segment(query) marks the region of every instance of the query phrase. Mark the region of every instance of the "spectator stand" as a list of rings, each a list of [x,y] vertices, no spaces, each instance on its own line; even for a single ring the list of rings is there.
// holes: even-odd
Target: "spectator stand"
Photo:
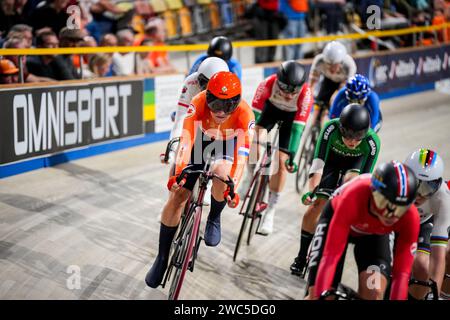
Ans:
[[[164,19],[167,32],[167,40],[169,44],[191,43],[195,43],[207,41],[217,35],[225,35],[233,40],[242,39],[247,39],[250,31],[251,25],[243,16],[247,7],[251,4],[252,0],[149,0],[154,12],[159,16]]]

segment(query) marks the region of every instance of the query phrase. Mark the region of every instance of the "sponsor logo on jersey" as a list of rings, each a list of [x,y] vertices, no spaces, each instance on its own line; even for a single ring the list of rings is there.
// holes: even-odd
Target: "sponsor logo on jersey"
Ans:
[[[328,225],[327,223],[321,223],[317,225],[315,234],[313,239],[311,243],[309,267],[317,266],[319,262],[318,258],[320,250],[323,246],[325,231]]]
[[[329,138],[329,136],[335,128],[335,125],[330,125],[326,130],[324,134],[324,140],[328,140]]]
[[[361,152],[357,153],[353,153],[344,151],[341,149],[335,146],[332,146],[331,150],[336,153],[345,157],[358,157],[362,156],[362,154]]]
[[[188,89],[187,86],[183,86],[182,91],[183,94],[187,92]]]
[[[376,154],[377,149],[375,141],[373,139],[369,139],[368,142],[369,145],[371,149],[370,155],[373,156],[377,155]]]
[[[187,111],[186,118],[192,117],[195,113],[195,108],[193,104],[190,104]]]

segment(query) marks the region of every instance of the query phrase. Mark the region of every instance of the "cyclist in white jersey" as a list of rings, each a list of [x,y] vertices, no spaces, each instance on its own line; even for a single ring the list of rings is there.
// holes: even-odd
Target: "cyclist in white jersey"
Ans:
[[[321,54],[319,54],[314,58],[309,75],[309,84],[312,92],[315,92],[315,87],[322,75],[323,77],[318,94],[315,97],[314,113],[311,119],[312,123],[315,123],[320,108],[324,108],[321,120],[322,123],[327,116],[331,98],[335,92],[345,85],[348,79],[354,76],[357,68],[354,59],[348,54],[344,45],[336,41],[332,41],[326,45]]]
[[[419,181],[418,195],[415,202],[419,212],[421,225],[416,256],[414,262],[412,273],[413,279],[425,281],[432,279],[437,283],[438,292],[440,292],[445,273],[446,261],[446,251],[449,233],[450,223],[450,192],[447,185],[443,180],[444,164],[442,158],[434,151],[427,149],[419,149],[410,154],[405,162],[414,172]],[[411,286],[409,291],[410,299],[423,299],[427,293],[428,288],[421,286]]]
[[[229,71],[227,63],[222,59],[215,57],[209,57],[201,63],[198,70],[187,77],[186,78],[183,85],[182,91],[179,98],[177,111],[175,116],[174,125],[170,134],[170,139],[176,138],[181,136],[184,119],[188,113],[190,103],[193,97],[202,91],[206,89],[206,86],[210,78],[216,73],[222,71]]]

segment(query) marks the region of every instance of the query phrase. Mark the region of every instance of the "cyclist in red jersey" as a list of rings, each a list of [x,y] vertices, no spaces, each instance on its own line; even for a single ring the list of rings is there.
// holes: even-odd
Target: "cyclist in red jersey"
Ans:
[[[272,233],[276,206],[284,187],[288,172],[293,173],[296,167],[287,160],[294,158],[297,152],[306,122],[309,116],[313,101],[312,93],[306,81],[306,69],[293,59],[282,63],[276,74],[271,75],[259,84],[252,102],[252,106],[256,119],[255,134],[248,169],[248,173],[241,187],[241,194],[245,195],[252,179],[258,157],[259,144],[264,144],[268,134],[275,126],[278,121],[282,121],[279,131],[278,146],[274,158],[275,165],[270,178],[268,203],[259,228],[259,233],[266,235]]]
[[[358,268],[359,278],[359,295],[364,299],[382,299],[387,286],[387,282],[392,273],[392,282],[390,296],[390,300],[406,300],[408,296],[408,287],[411,270],[416,249],[420,223],[418,211],[413,203],[417,192],[417,180],[412,170],[400,162],[392,161],[378,166],[374,174],[364,174],[345,184],[335,192],[326,205],[316,229],[311,249],[309,265],[310,270],[308,282],[309,290],[307,299],[317,299],[324,291],[337,286],[341,276],[348,242],[355,243],[354,254]],[[390,235],[393,231],[397,234],[393,257],[392,271],[391,273],[391,262]]]

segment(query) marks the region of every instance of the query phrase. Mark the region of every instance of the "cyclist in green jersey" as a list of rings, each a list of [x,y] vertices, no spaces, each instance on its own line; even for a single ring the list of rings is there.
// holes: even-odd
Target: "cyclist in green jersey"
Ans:
[[[302,197],[303,205],[311,205],[307,210],[303,218],[301,231],[300,248],[298,255],[291,266],[291,273],[297,275],[302,275],[306,265],[308,249],[313,237],[317,222],[324,206],[335,189],[359,174],[372,172],[380,150],[380,142],[378,136],[370,127],[370,116],[368,111],[361,105],[353,103],[346,106],[339,117],[326,123],[322,129],[316,145],[314,158],[309,173],[308,190]]]

